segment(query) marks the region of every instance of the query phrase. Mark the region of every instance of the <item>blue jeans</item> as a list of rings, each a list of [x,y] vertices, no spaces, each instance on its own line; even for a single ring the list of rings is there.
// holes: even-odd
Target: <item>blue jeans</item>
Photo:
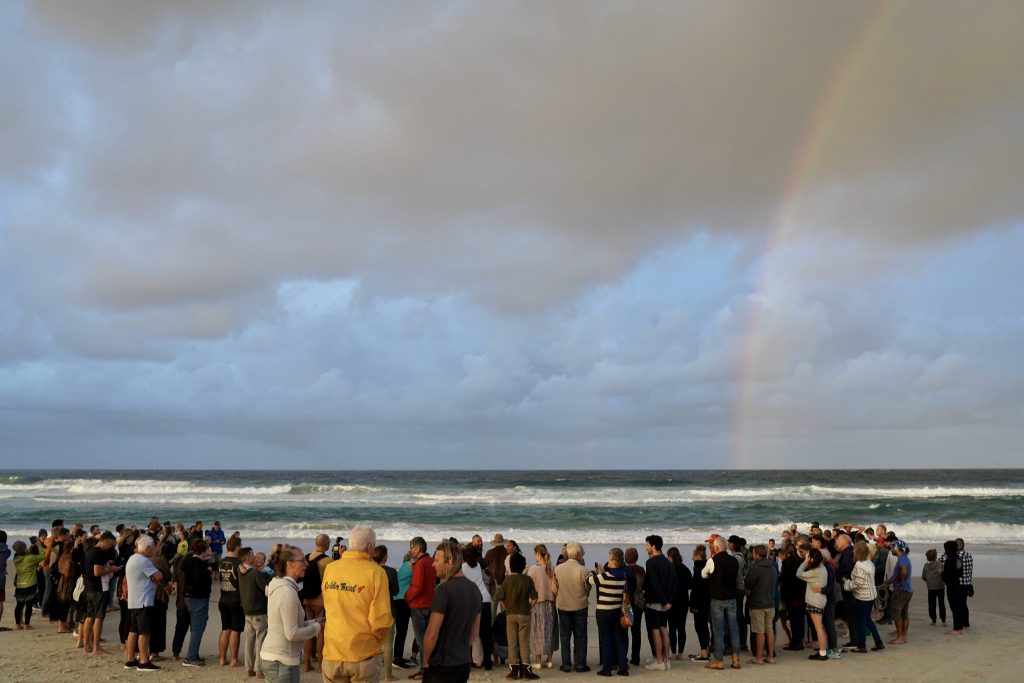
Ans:
[[[199,657],[199,651],[202,639],[208,620],[208,615],[209,599],[186,598],[186,604],[188,608],[190,617],[190,639],[187,654],[187,659],[194,660]]]
[[[619,617],[622,613],[620,609],[612,610],[596,610],[596,619],[602,657],[601,668],[606,671],[621,670],[628,670],[629,662],[627,656],[627,631],[622,628]]]
[[[430,608],[417,608],[410,610],[411,621],[415,640],[419,647],[420,659],[421,663],[424,656],[424,637],[430,614]]]
[[[714,630],[714,647],[713,658],[717,661],[723,660],[724,654],[724,643],[726,622],[728,622],[730,637],[730,641],[733,645],[734,651],[738,652],[736,644],[740,642],[737,615],[737,603],[735,599],[725,600],[711,599],[711,614]]]
[[[859,626],[855,636],[859,639],[855,641],[860,648],[866,647],[866,637],[869,632],[872,636],[876,646],[882,645],[882,640],[876,626],[874,621],[871,617],[874,601],[866,601],[856,600],[851,596],[851,600],[855,601],[856,620]]]
[[[558,610],[561,652],[561,661],[563,667],[569,666],[580,667],[586,666],[587,640],[587,631],[586,627],[587,615],[587,608],[574,611]],[[574,647],[573,651],[574,657],[570,660],[570,636]]]
[[[261,658],[260,663],[261,670],[266,679],[267,683],[299,683],[300,679],[300,670],[298,665],[291,666],[274,660],[265,660]]]

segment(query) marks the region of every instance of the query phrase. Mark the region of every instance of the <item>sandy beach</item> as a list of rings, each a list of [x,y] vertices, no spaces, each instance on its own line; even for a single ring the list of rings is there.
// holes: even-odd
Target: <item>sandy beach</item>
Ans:
[[[963,636],[944,636],[942,627],[928,624],[926,593],[918,578],[915,582],[916,595],[911,605],[912,619],[907,646],[890,646],[883,653],[847,654],[840,661],[812,662],[804,654],[780,650],[776,666],[757,666],[745,663],[740,671],[713,672],[688,661],[676,662],[669,672],[649,672],[633,666],[630,676],[652,682],[717,678],[741,681],[785,680],[789,681],[854,680],[889,681],[959,680],[1020,681],[1019,643],[1024,642],[1024,619],[1019,606],[1024,603],[1024,579],[980,579],[975,581],[976,595],[970,602],[972,629]],[[122,669],[123,658],[120,652],[98,657],[84,657],[70,635],[57,635],[52,627],[36,613],[31,631],[8,630],[0,633],[0,678],[5,681],[116,681],[141,678],[143,674]],[[164,669],[155,677],[164,681],[209,681],[217,683],[247,680],[243,670],[216,666],[219,623],[216,606],[211,602],[211,619],[203,640],[202,655],[215,664],[202,669],[186,668],[171,659],[159,663]],[[595,674],[566,674],[558,671],[559,656],[555,654],[555,669],[539,671],[542,679],[596,679]],[[112,612],[103,627],[108,649],[116,652],[118,612]],[[597,638],[591,610],[588,662],[595,670],[598,656]],[[474,671],[470,680],[492,682],[503,681],[505,671],[497,669],[490,672]],[[13,629],[13,589],[9,591],[2,626]],[[686,654],[696,651],[696,638],[689,620]],[[303,674],[302,681],[320,681],[318,672]],[[168,617],[169,635],[173,632],[174,613]],[[880,627],[884,638],[891,627]],[[409,672],[396,671],[403,679]]]

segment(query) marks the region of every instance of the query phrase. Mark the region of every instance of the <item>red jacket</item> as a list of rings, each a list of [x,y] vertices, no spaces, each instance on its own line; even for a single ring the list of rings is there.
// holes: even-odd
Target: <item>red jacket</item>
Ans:
[[[413,573],[410,585],[405,595],[405,599],[410,609],[429,609],[432,603],[435,591],[436,573],[433,567],[432,558],[424,552],[412,565]]]

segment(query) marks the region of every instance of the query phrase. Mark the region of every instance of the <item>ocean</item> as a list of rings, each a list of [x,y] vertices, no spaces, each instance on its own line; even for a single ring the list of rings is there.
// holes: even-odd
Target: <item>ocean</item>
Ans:
[[[72,471],[12,470],[0,472],[0,527],[16,538],[39,530],[56,518],[112,527],[116,522],[143,524],[153,513],[173,522],[218,521],[229,531],[240,530],[246,539],[306,538],[320,531],[343,535],[358,522],[372,523],[382,540],[405,541],[417,534],[430,540],[499,532],[522,543],[574,541],[599,545],[641,543],[645,535],[659,532],[668,543],[691,544],[703,541],[710,532],[735,533],[753,542],[777,537],[787,524],[885,523],[911,544],[937,544],[957,536],[991,551],[1015,554],[1024,548],[1024,470],[798,471],[172,471]]]

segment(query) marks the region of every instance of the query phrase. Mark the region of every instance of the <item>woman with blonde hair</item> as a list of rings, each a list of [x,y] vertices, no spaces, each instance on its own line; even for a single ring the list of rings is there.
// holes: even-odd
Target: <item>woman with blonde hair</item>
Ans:
[[[866,637],[869,632],[875,641],[872,650],[877,651],[886,649],[874,622],[871,618],[871,611],[877,596],[877,592],[874,582],[875,575],[874,566],[870,559],[868,544],[862,540],[855,543],[853,555],[855,562],[851,577],[848,581],[848,588],[855,599],[855,609],[856,621],[860,626],[856,633],[857,640],[853,652],[860,653],[866,653]]]
[[[267,587],[267,631],[260,653],[260,668],[269,683],[298,683],[300,676],[299,666],[305,640],[316,637],[323,625],[323,616],[308,622],[299,595],[298,582],[303,579],[308,561],[300,548],[284,545],[275,549],[275,576]]]
[[[537,595],[537,601],[531,610],[530,650],[535,654],[537,667],[553,668],[552,655],[558,647],[558,619],[554,601],[557,594],[557,586],[549,553],[544,543],[534,547],[535,565],[527,569],[527,575],[533,580]],[[542,657],[547,657],[542,665]]]

